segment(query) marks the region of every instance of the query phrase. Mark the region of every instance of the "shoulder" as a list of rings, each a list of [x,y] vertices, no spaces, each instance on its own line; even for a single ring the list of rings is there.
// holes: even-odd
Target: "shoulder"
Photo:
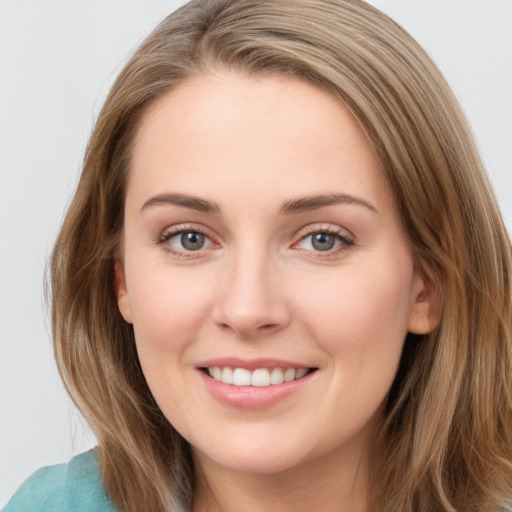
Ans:
[[[43,468],[32,475],[17,491],[2,512],[22,512],[26,511],[41,512],[86,512],[90,511],[105,512],[115,512],[115,508],[107,496],[102,482],[98,459],[93,449],[75,457],[69,463]]]

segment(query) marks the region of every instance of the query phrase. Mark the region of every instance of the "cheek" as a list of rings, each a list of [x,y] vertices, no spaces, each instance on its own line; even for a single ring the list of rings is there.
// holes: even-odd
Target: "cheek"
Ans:
[[[182,417],[194,417],[193,411],[194,397],[190,396],[189,387],[184,380],[183,369],[184,356],[188,347],[201,337],[201,333],[210,303],[210,293],[206,286],[207,280],[186,278],[183,272],[173,272],[166,269],[151,274],[134,276],[130,292],[132,303],[133,325],[138,356],[148,385],[157,403],[168,419],[178,426]]]
[[[172,272],[165,268],[160,271],[143,276],[136,276],[129,290],[131,301],[135,337],[141,360],[146,356],[157,358],[165,352],[174,353],[191,341],[197,338],[210,304],[210,292],[206,285],[207,279],[189,279],[186,272]]]
[[[331,275],[324,279],[315,279],[314,283],[303,283],[304,287],[296,292],[297,296],[301,297],[298,315],[314,337],[331,353],[349,353],[363,357],[369,352],[374,355],[381,354],[386,357],[391,353],[393,358],[399,355],[407,330],[407,324],[410,306],[410,277],[408,271],[400,272],[396,266],[389,268],[387,272],[366,266],[354,267],[342,269],[337,275]]]

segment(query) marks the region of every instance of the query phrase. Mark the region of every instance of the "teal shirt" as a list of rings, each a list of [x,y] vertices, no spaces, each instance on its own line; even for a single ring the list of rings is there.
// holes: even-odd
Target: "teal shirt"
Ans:
[[[101,479],[98,459],[93,449],[75,457],[67,464],[63,464],[42,468],[32,475],[17,491],[2,512],[116,512],[116,508],[107,496]]]
[[[63,464],[42,468],[32,475],[16,492],[2,512],[116,512],[116,508],[107,496],[101,478],[98,459],[93,449],[75,457],[67,464]],[[512,508],[505,508],[503,512],[512,512]]]

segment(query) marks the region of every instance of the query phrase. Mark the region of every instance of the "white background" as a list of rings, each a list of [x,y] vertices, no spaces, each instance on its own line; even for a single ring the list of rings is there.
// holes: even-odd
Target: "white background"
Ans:
[[[108,88],[130,54],[157,22],[183,2],[158,0],[90,0],[86,2],[63,0],[0,0],[0,507],[24,479],[41,466],[64,461],[94,444],[94,440],[65,395],[53,362],[47,317],[43,304],[43,278],[45,267],[63,212],[75,185],[88,135]],[[469,118],[498,195],[508,226],[512,224],[512,0],[372,0],[372,4],[385,11],[405,27],[429,52],[448,78]]]

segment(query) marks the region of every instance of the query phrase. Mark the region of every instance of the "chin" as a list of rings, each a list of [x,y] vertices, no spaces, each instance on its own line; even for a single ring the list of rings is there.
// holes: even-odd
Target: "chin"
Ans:
[[[213,413],[193,416],[193,422],[183,410],[163,407],[166,417],[177,431],[190,445],[195,467],[206,467],[243,473],[264,474],[273,474],[288,470],[316,456],[322,451],[329,451],[329,447],[322,446],[324,441],[314,434],[316,425],[301,426],[298,417],[291,421],[281,421],[277,412],[247,411],[242,414],[237,411],[230,418],[220,417]],[[197,406],[194,410],[201,411],[201,407]],[[316,440],[316,445],[307,441]]]
[[[214,465],[222,467],[227,470],[242,473],[257,475],[269,475],[286,472],[295,468],[300,465],[300,460],[290,454],[283,454],[285,453],[275,454],[269,453],[269,450],[259,450],[259,452],[245,453],[240,453],[226,452],[223,454],[203,454],[194,457],[199,459],[200,464],[203,457],[207,457]]]
[[[212,443],[208,443],[206,451],[192,447],[195,461],[200,464],[204,463],[240,473],[255,474],[276,474],[292,470],[310,462],[317,458],[322,458],[323,453],[317,453],[322,451],[313,447],[309,448],[303,439],[299,442],[295,439],[289,437],[274,437],[267,435],[246,432],[246,435],[235,436]]]

